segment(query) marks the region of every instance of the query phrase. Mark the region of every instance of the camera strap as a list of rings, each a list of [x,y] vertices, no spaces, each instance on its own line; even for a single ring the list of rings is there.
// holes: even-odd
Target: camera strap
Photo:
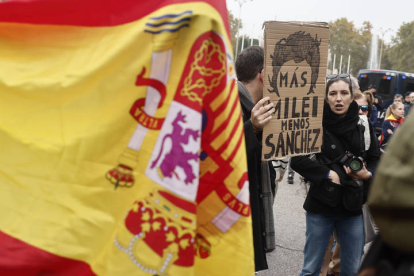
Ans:
[[[326,150],[324,148],[326,145],[325,146],[323,142],[322,148],[322,152],[315,155],[318,163],[326,166],[338,173],[340,179],[344,181],[349,181],[348,177],[343,169],[342,165],[340,165],[338,161],[342,158],[345,153],[345,150],[340,140],[334,134],[329,131],[325,131],[324,134],[328,136],[332,143],[335,147],[333,148],[332,146],[332,150],[336,151],[337,157],[333,160],[332,160],[327,157],[322,153]]]

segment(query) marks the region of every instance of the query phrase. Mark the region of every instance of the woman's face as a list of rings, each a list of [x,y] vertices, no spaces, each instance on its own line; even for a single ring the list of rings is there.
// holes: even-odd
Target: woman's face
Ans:
[[[368,115],[368,105],[367,101],[363,98],[359,98],[361,99],[355,100],[359,107],[359,115]],[[367,111],[362,111],[365,110]]]
[[[331,84],[328,90],[327,99],[327,101],[330,107],[333,112],[341,117],[345,116],[353,99],[349,89],[349,85],[345,82],[341,80],[340,80]]]
[[[404,105],[402,104],[398,104],[394,110],[390,110],[392,111],[392,113],[396,119],[399,119],[403,117],[404,115]]]

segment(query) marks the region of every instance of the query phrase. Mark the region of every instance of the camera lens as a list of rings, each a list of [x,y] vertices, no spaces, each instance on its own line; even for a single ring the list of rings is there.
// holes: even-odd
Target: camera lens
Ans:
[[[349,165],[350,169],[355,172],[356,172],[360,171],[363,167],[363,164],[361,160],[357,158],[352,158],[352,160],[350,160]]]

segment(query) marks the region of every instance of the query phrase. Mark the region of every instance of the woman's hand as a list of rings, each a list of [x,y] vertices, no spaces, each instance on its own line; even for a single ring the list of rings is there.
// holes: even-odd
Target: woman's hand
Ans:
[[[366,169],[365,164],[362,169],[360,171],[356,172],[352,171],[349,167],[343,166],[343,167],[345,171],[349,177],[355,180],[366,180],[370,179],[371,175],[371,173]]]
[[[331,170],[330,170],[328,178],[330,180],[334,183],[340,185],[340,179],[338,175],[335,171]]]

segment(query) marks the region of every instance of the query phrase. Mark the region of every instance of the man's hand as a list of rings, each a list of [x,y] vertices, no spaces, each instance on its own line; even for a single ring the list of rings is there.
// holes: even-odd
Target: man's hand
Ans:
[[[261,99],[253,108],[251,112],[251,118],[250,118],[253,128],[255,132],[259,132],[263,130],[264,125],[265,125],[270,121],[275,110],[274,108],[274,104],[272,103],[265,105],[265,103],[271,98],[267,97],[264,97],[266,98]]]
[[[365,164],[361,170],[357,172],[353,172],[349,167],[343,166],[343,167],[346,172],[348,176],[355,180],[367,180],[371,177],[371,173],[366,169]]]
[[[390,129],[389,129],[386,131],[390,134],[393,134],[393,131]]]
[[[334,183],[340,185],[340,179],[338,175],[335,171],[331,170],[330,170],[328,178],[330,180]]]

